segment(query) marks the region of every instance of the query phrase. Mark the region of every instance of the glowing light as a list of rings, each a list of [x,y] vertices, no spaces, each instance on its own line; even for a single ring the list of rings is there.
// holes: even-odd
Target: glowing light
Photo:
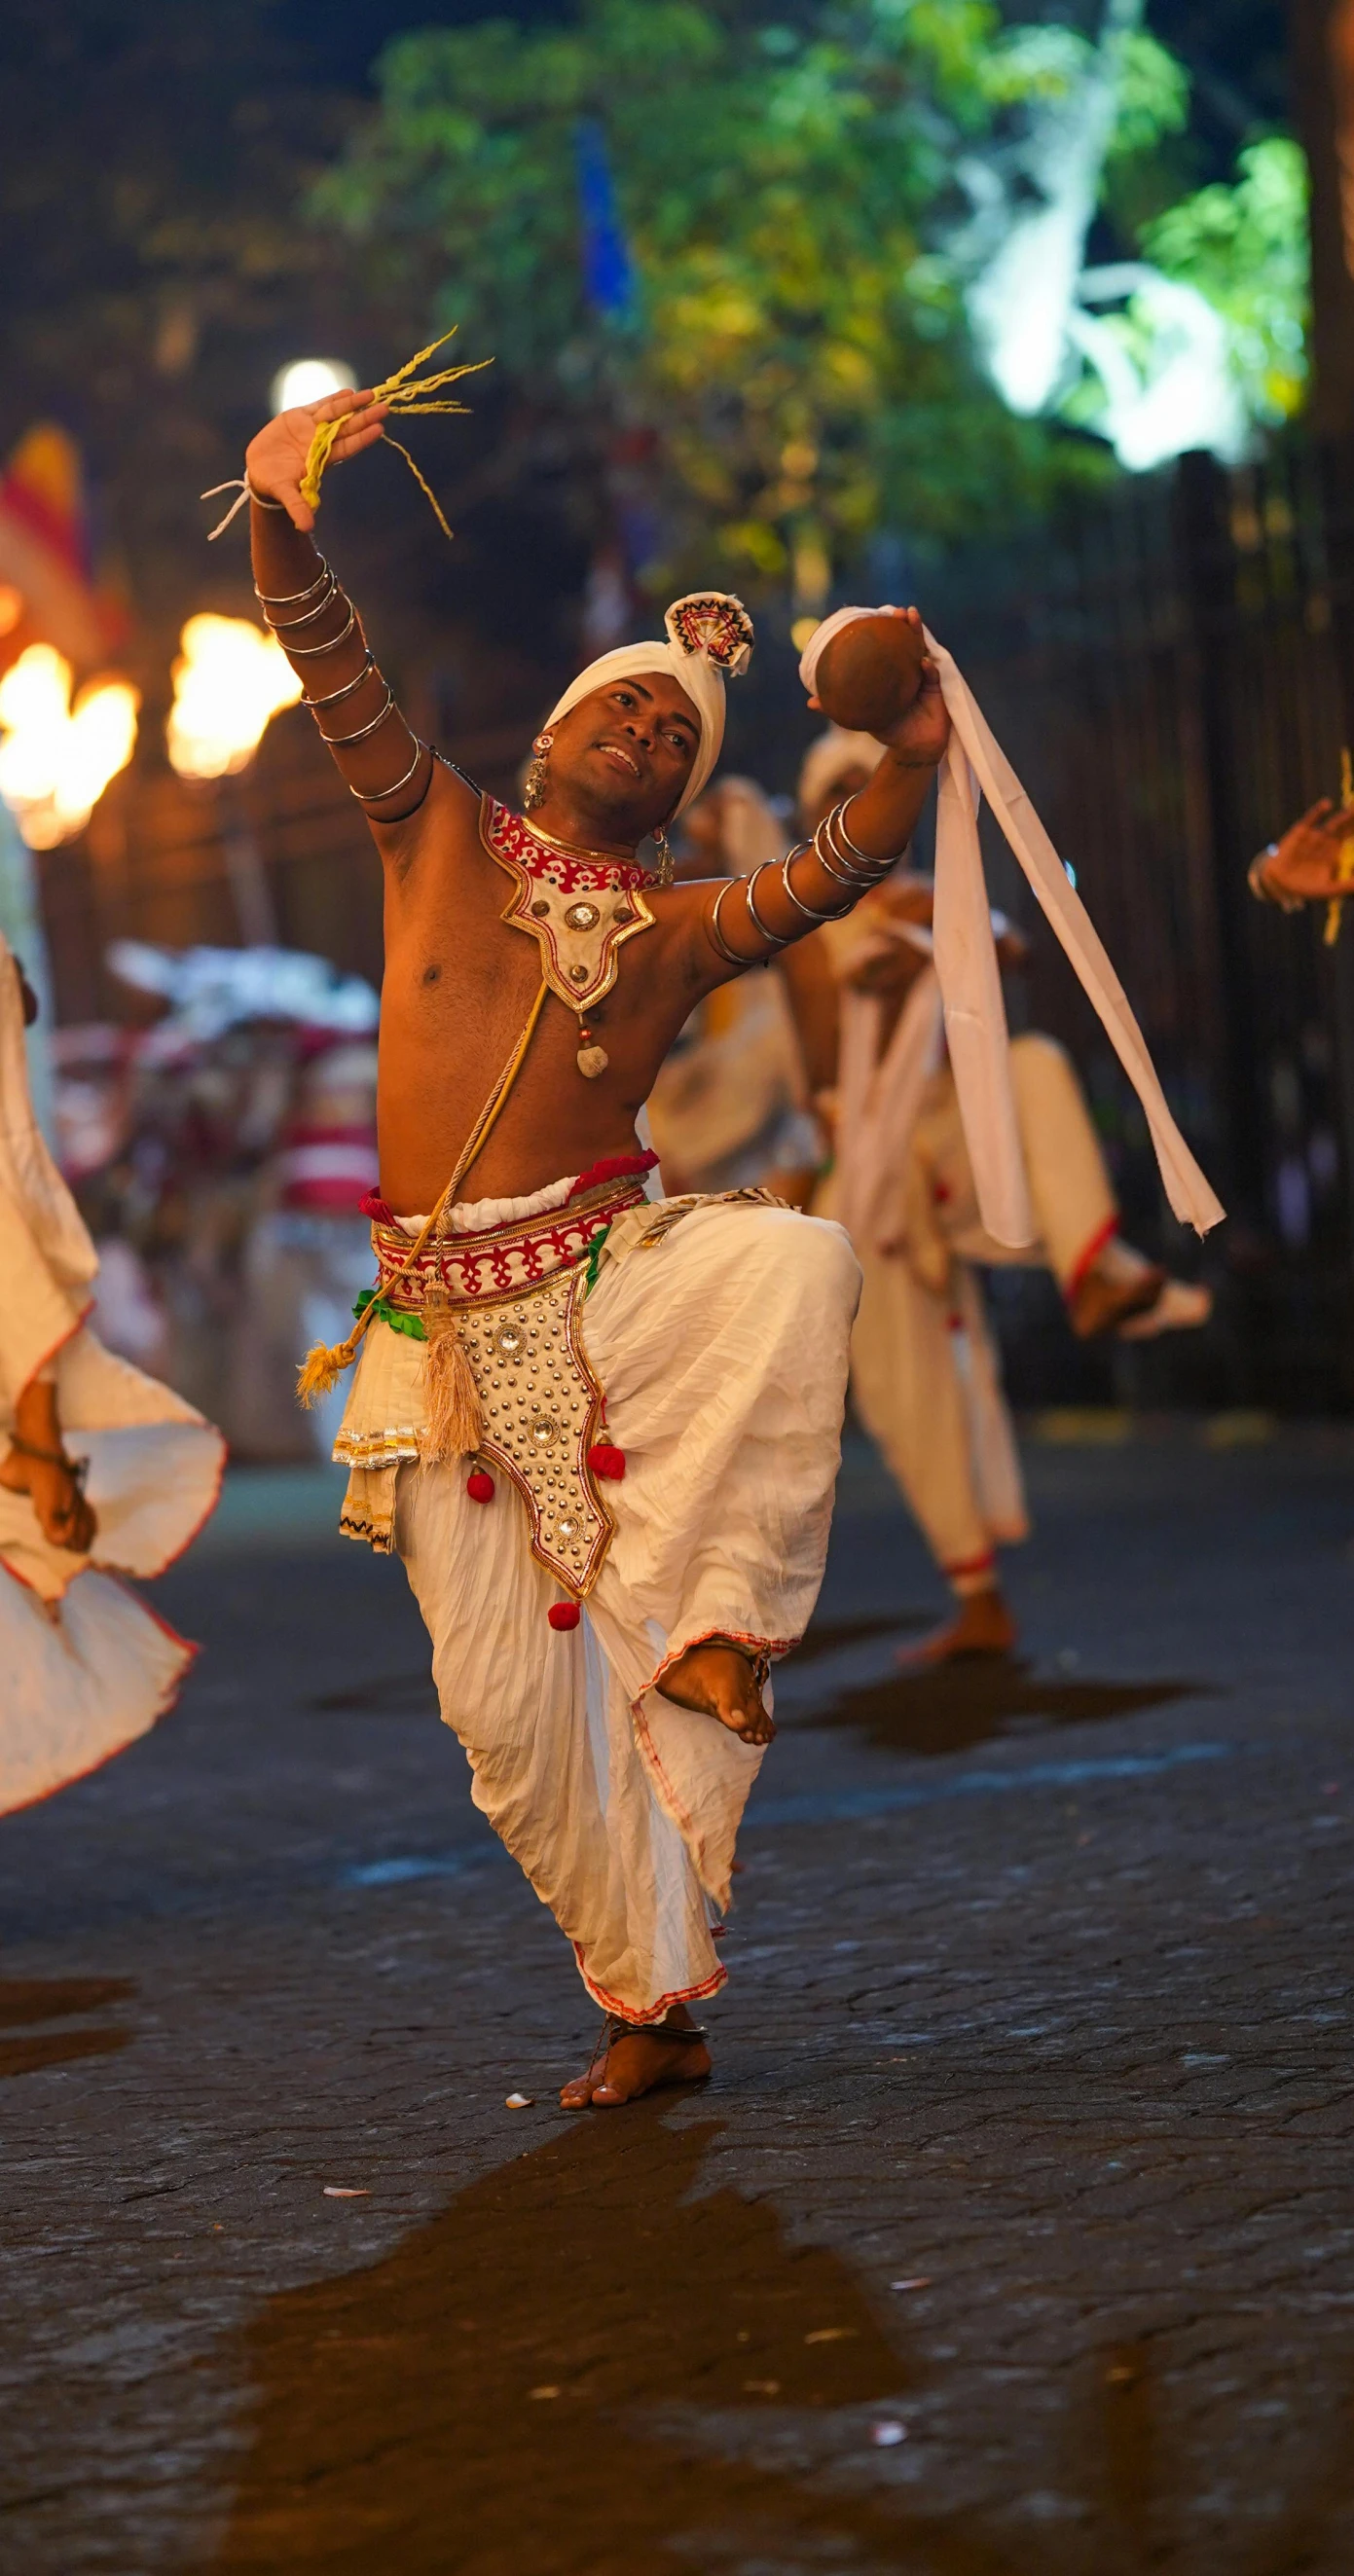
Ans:
[[[298,701],[303,689],[275,637],[246,620],[203,613],[189,619],[181,632],[181,655],[173,667],[175,695],[166,730],[170,761],[181,778],[215,779],[242,769],[253,755],[272,716]]]
[[[35,644],[26,649],[0,681],[0,793],[14,813],[26,843],[37,851],[56,847],[83,828],[108,783],[130,760],[136,741],[139,692],[120,679],[91,682],[71,702],[72,666],[49,644]]]
[[[21,592],[11,584],[0,582],[0,636],[10,633],[20,621],[24,610],[24,601]]]
[[[802,654],[822,620],[817,615],[804,615],[793,620],[790,631],[791,640],[797,652]]]
[[[345,362],[330,359],[308,358],[294,361],[283,367],[273,379],[271,397],[275,412],[320,401],[336,391],[357,388],[357,377]]]
[[[1207,449],[1226,463],[1239,463],[1252,449],[1253,432],[1230,360],[1226,320],[1195,287],[1139,262],[1083,271],[1079,291],[1085,304],[1127,299],[1125,314],[1094,315],[1074,306],[1068,316],[1068,333],[1100,380],[1097,408],[1086,424],[1111,442],[1121,466],[1132,472],[1145,471],[1191,449]]]

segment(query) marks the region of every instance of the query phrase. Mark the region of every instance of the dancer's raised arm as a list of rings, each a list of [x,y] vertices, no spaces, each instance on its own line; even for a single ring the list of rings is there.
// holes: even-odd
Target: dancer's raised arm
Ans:
[[[396,823],[413,813],[427,794],[433,755],[412,733],[371,653],[357,612],[313,542],[314,514],[300,489],[313,432],[318,422],[351,416],[352,426],[335,440],[328,462],[342,463],[379,439],[386,408],[368,391],[342,393],[279,413],[257,434],[246,452],[254,581],[264,618],[276,635],[303,684],[304,696],[353,796],[374,823]]]
[[[948,742],[950,725],[934,663],[926,652],[918,610],[884,611],[849,631],[852,666],[838,674],[831,712],[840,724],[874,731],[884,751],[868,783],[832,808],[812,836],[780,862],[724,887],[705,906],[704,928],[722,959],[733,969],[758,964],[829,919],[840,918],[888,874],[909,845]],[[843,636],[832,649],[840,656],[848,640]]]

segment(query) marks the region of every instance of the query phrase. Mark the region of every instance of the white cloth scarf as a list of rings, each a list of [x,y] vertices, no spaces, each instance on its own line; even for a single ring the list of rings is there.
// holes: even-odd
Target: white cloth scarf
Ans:
[[[1008,1031],[978,834],[979,800],[985,795],[1022,870],[1091,1001],[1145,1112],[1168,1200],[1177,1219],[1204,1234],[1224,1217],[1223,1207],[1179,1132],[1119,979],[1043,825],[947,650],[923,628],[953,727],[939,787],[935,874],[934,951],[949,1051],[982,1221],[989,1235],[1016,1249],[1035,1239],[1010,1077]],[[820,624],[801,658],[800,677],[812,695],[820,654],[842,627],[876,611],[848,606]]]
[[[886,1004],[880,997],[843,987],[841,995],[841,1048],[838,1087],[837,1165],[840,1202],[835,1212],[858,1248],[888,1249],[882,1236],[886,1197],[897,1194],[898,1176],[927,1085],[943,1056],[943,1014],[940,984],[934,968],[928,968],[911,987],[882,1060],[878,1043]]]

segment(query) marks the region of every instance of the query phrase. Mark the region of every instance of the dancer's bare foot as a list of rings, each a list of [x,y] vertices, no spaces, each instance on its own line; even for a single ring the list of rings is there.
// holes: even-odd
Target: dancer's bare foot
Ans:
[[[1117,1337],[1126,1342],[1154,1339],[1167,1332],[1200,1328],[1210,1320],[1214,1302],[1212,1292],[1205,1284],[1167,1277],[1159,1295],[1148,1309],[1119,1325]]]
[[[769,1743],[775,1734],[774,1722],[762,1702],[752,1663],[745,1652],[720,1640],[708,1640],[690,1647],[664,1675],[659,1687],[660,1695],[684,1707],[714,1717],[746,1743],[759,1746]]]
[[[58,1416],[55,1387],[48,1382],[31,1381],[19,1394],[15,1409],[13,1444],[0,1462],[0,1487],[29,1495],[42,1530],[50,1544],[76,1554],[88,1554],[97,1528],[96,1516],[84,1496],[78,1468],[65,1452]]]
[[[1069,1318],[1075,1335],[1088,1340],[1113,1332],[1129,1318],[1154,1307],[1166,1284],[1166,1272],[1115,1237],[1102,1248],[1067,1298]]]
[[[902,1671],[920,1671],[967,1657],[999,1656],[1011,1652],[1019,1635],[1013,1615],[999,1589],[994,1586],[959,1599],[955,1617],[916,1643],[898,1651],[897,1662]]]
[[[563,2107],[617,2107],[658,2088],[704,2079],[711,2072],[711,2058],[703,2038],[664,2039],[663,2031],[693,2031],[695,2026],[685,2005],[672,2006],[663,2023],[648,2030],[623,2029],[609,2022],[610,2042],[603,2060],[598,2053],[588,2071],[561,2088],[560,2099]]]

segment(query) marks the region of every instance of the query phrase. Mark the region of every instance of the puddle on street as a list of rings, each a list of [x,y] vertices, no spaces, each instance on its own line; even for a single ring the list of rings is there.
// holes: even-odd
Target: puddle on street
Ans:
[[[868,2410],[896,2418],[911,2376],[836,2254],[787,2242],[771,2204],[724,2189],[692,2199],[717,2123],[668,2128],[652,2104],[627,2115],[597,2114],[475,2184],[372,2268],[274,2298],[246,2334],[256,2431],[216,2570],[326,2571],[326,2576],[443,2576],[638,2576],[655,2568],[830,2567],[863,2576],[898,2566],[899,2509],[880,2493],[831,2493],[809,2478],[814,2465],[847,2456],[878,2489]]]
[[[52,1979],[0,1979],[0,2030],[27,2029],[27,2037],[0,2039],[0,2079],[15,2077],[96,2055],[114,2053],[127,2045],[132,2033],[116,2026],[47,2032],[34,2026],[101,2009],[128,1999],[137,1991],[133,1982],[114,1978],[89,1977]]]
[[[812,1716],[814,1726],[852,1726],[880,1750],[927,1756],[953,1755],[1009,1734],[1105,1723],[1190,1699],[1216,1695],[1208,1685],[1180,1678],[1134,1681],[1048,1677],[1014,1656],[958,1661],[924,1673],[902,1673],[834,1693],[829,1704]]]
[[[841,1621],[811,1621],[800,1644],[787,1660],[787,1667],[799,1668],[843,1648],[885,1637],[899,1637],[914,1630],[923,1630],[935,1622],[922,1613],[894,1613],[886,1615],[865,1615]]]
[[[1034,2406],[1052,2455],[1022,2462],[1000,2506],[945,2511],[919,2399],[934,2370],[911,2365],[884,2335],[849,2268],[829,2249],[793,2245],[769,2202],[725,2188],[694,2198],[719,2122],[667,2127],[653,2103],[623,2117],[595,2115],[476,2183],[375,2265],[273,2298],[242,2338],[252,2440],[212,2571],[220,2576],[616,2576],[820,2576],[1140,2576],[1147,2566],[1202,2576],[1290,2576],[1335,2564],[1322,2552],[1354,2494],[1354,2455],[1321,2405],[1307,2467],[1265,2460],[1261,2517],[1239,2500],[1198,2518],[1209,2476],[1186,2458],[1199,2436],[1164,2350],[1145,2340],[1080,2351]],[[913,2454],[870,2444],[874,2425],[909,2427],[922,2480],[898,2475]],[[1007,2516],[1032,2485],[1056,2514],[1012,2529]]]
[[[308,1696],[300,1703],[303,1712],[315,1714],[346,1714],[350,1713],[439,1716],[438,1701],[429,1668],[375,1676],[363,1682]]]

